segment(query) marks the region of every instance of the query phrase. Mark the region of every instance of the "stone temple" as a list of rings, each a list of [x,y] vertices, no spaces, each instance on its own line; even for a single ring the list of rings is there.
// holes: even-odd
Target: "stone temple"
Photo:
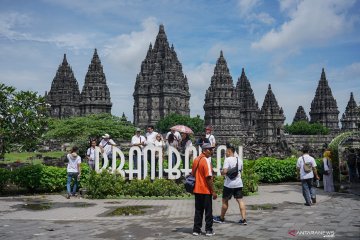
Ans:
[[[80,93],[78,84],[71,67],[68,62],[65,54],[61,65],[60,65],[52,82],[50,91],[44,95],[48,104],[50,104],[50,116],[56,118],[64,118],[74,116],[83,116],[88,114],[107,113],[111,113],[112,106],[109,89],[106,83],[106,78],[96,48],[95,50],[85,78],[85,83],[81,93]]]
[[[160,25],[158,34],[153,47],[151,43],[145,58],[142,63],[140,72],[137,76],[133,95],[134,99],[133,113],[135,126],[144,127],[148,125],[154,125],[161,119],[169,114],[174,113],[185,115],[190,115],[189,102],[190,96],[187,78],[183,73],[181,64],[178,59],[175,51],[173,45],[170,47],[163,25]]]

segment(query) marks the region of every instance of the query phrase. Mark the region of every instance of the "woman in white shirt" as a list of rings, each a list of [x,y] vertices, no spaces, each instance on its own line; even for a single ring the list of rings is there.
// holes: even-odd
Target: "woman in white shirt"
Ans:
[[[79,148],[75,146],[71,149],[71,153],[66,155],[69,162],[68,161],[67,170],[67,199],[70,199],[70,195],[75,196],[78,184],[78,180],[80,179],[81,171],[81,166],[80,168],[81,161],[81,157],[77,155],[78,149]],[[74,185],[71,193],[71,182],[73,178],[74,180]]]

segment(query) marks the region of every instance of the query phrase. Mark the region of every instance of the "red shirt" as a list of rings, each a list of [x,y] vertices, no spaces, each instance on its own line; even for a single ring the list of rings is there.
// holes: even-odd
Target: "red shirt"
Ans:
[[[196,166],[197,168],[195,176],[196,182],[195,181],[194,193],[203,194],[211,194],[210,189],[207,183],[206,178],[210,176],[212,176],[212,168],[210,163],[207,159],[204,153],[201,153],[194,161],[192,167],[192,174],[194,175],[195,170]]]

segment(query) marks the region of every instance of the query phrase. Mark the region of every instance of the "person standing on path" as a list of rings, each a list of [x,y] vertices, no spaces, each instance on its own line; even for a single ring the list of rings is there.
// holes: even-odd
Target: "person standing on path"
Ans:
[[[334,192],[333,175],[333,170],[331,158],[331,152],[328,150],[327,149],[324,153],[323,163],[324,167],[323,181],[324,187],[324,191],[327,192]]]
[[[243,184],[241,177],[241,173],[243,169],[243,161],[238,157],[234,156],[235,151],[235,147],[231,146],[232,145],[227,145],[226,156],[221,174],[225,176],[223,191],[222,202],[221,215],[213,218],[214,222],[221,223],[225,223],[225,215],[228,208],[228,203],[230,199],[234,196],[239,206],[240,213],[242,218],[238,223],[243,225],[247,225],[246,216],[246,209],[245,204],[243,200],[243,196],[242,192]],[[234,179],[230,179],[227,175],[229,169],[237,167],[238,169],[238,175]]]
[[[70,199],[70,195],[75,196],[78,184],[78,180],[80,179],[81,171],[81,166],[80,168],[81,161],[81,157],[77,155],[78,149],[78,147],[74,146],[73,146],[71,150],[71,153],[67,155],[68,162],[67,169],[67,199]],[[71,182],[73,178],[74,182],[73,190],[71,192]]]
[[[311,206],[311,205],[316,203],[316,194],[315,189],[313,186],[313,182],[314,174],[317,180],[319,180],[320,179],[317,172],[315,159],[309,155],[309,152],[310,148],[308,145],[304,145],[302,149],[302,156],[298,158],[297,163],[297,175],[299,179],[299,176],[301,181],[302,187],[302,191],[304,198],[306,202],[305,205],[307,206]]]
[[[213,154],[213,147],[208,143],[202,144],[202,152],[194,161],[192,167],[192,173],[196,180],[193,192],[195,196],[195,211],[193,231],[193,235],[197,236],[201,234],[202,222],[204,213],[205,211],[205,230],[207,236],[211,236],[215,234],[212,227],[213,226],[212,203],[212,199],[216,200],[217,196],[215,192],[213,182],[213,170],[210,163],[206,160]]]

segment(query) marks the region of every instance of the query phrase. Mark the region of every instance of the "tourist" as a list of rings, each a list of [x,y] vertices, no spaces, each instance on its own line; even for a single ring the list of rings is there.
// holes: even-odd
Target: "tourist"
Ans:
[[[215,138],[213,134],[211,134],[212,130],[212,127],[211,126],[207,126],[205,130],[206,136],[206,137],[209,141],[212,147],[215,147],[216,146],[216,142]]]
[[[179,144],[174,135],[174,134],[171,133],[168,137],[167,146],[168,150],[169,149],[169,145],[170,146],[176,149],[177,150],[179,146]],[[173,151],[172,154],[172,166],[174,166],[177,162],[177,157],[175,153]]]
[[[81,166],[80,168],[81,161],[81,157],[77,155],[78,149],[78,147],[74,146],[69,154],[67,154],[68,163],[67,168],[67,199],[70,199],[70,195],[75,196],[75,195],[80,177],[81,173]],[[71,181],[74,180],[74,184],[71,192]]]
[[[192,141],[190,139],[189,134],[185,133],[181,133],[181,139],[179,147],[180,151],[180,155],[182,163],[183,168],[185,168],[185,154],[186,148],[192,146]]]
[[[215,234],[212,227],[213,226],[212,203],[212,199],[216,200],[217,196],[214,190],[213,179],[213,170],[210,163],[206,160],[213,154],[213,148],[209,143],[202,144],[202,152],[194,161],[192,167],[192,173],[196,179],[195,186],[193,192],[195,196],[195,211],[193,231],[193,235],[197,236],[201,234],[202,222],[204,213],[205,211],[205,230],[207,236],[211,236]]]
[[[324,172],[323,177],[324,191],[327,192],[334,192],[333,174],[333,170],[331,156],[331,152],[328,150],[326,150],[323,155],[323,164]]]
[[[140,156],[141,162],[141,172],[143,173],[144,162],[143,157],[143,149],[146,143],[146,141],[145,137],[141,135],[141,129],[139,128],[137,128],[134,135],[131,140],[131,146],[135,146],[139,147],[141,152]],[[133,160],[133,169],[138,169],[138,161],[137,163],[138,155],[138,151],[134,151],[133,157],[132,162]]]
[[[201,147],[202,145],[202,144],[206,143],[210,143],[209,139],[207,138],[206,137],[206,133],[202,133],[201,137],[197,139],[196,143],[195,143],[196,145]]]
[[[348,151],[348,155],[347,153],[346,159],[349,171],[349,179],[350,183],[353,183],[357,181],[356,170],[357,166],[356,165],[356,159],[357,157],[354,149],[353,148],[349,148]]]
[[[181,138],[181,134],[179,132],[172,129],[170,129],[170,130],[166,135],[165,139],[166,139],[167,142],[168,140],[168,138],[171,133],[173,134],[175,139],[179,142],[180,142]]]
[[[222,202],[221,215],[214,217],[214,222],[220,223],[224,223],[225,219],[225,215],[228,208],[228,203],[230,199],[234,196],[239,206],[239,210],[242,218],[240,219],[238,223],[243,225],[247,225],[246,216],[246,210],[242,192],[243,184],[241,177],[241,173],[243,168],[243,161],[238,157],[234,157],[235,149],[232,145],[227,145],[226,153],[226,157],[224,161],[223,169],[221,171],[221,175],[225,176],[223,191]],[[238,175],[234,179],[230,179],[227,175],[229,169],[236,167],[236,164],[238,169]]]
[[[165,142],[164,142],[161,134],[159,132],[156,137],[155,144],[154,142],[155,146],[156,147],[160,147],[162,150],[162,155],[161,155],[163,158],[164,154]],[[159,169],[159,156],[160,156],[158,151],[156,151],[155,154],[155,167],[157,166],[158,168],[156,169]],[[159,171],[155,171],[157,177],[158,175],[159,177],[158,172]]]
[[[316,203],[316,196],[315,189],[313,186],[313,182],[314,174],[317,180],[319,180],[320,179],[317,173],[316,164],[315,159],[309,155],[309,152],[310,148],[308,145],[304,145],[302,149],[302,156],[298,158],[297,163],[297,174],[299,179],[299,176],[301,181],[302,187],[302,191],[304,198],[306,202],[305,205],[307,206],[311,206],[311,205]]]
[[[104,134],[104,136],[102,136],[102,140],[100,141],[99,145],[101,152],[101,153],[105,153],[108,159],[111,160],[112,158],[112,152],[113,146],[116,146],[116,143],[111,139],[109,134]]]
[[[88,164],[91,170],[94,170],[95,168],[95,158],[96,144],[97,146],[96,140],[92,139],[91,141],[90,139],[90,146],[87,150],[86,156],[88,161]]]
[[[146,140],[146,145],[149,146],[155,146],[155,143],[156,137],[158,133],[154,131],[154,126],[150,125],[147,127]],[[149,149],[147,152],[147,162],[150,163],[151,163],[151,152]]]

